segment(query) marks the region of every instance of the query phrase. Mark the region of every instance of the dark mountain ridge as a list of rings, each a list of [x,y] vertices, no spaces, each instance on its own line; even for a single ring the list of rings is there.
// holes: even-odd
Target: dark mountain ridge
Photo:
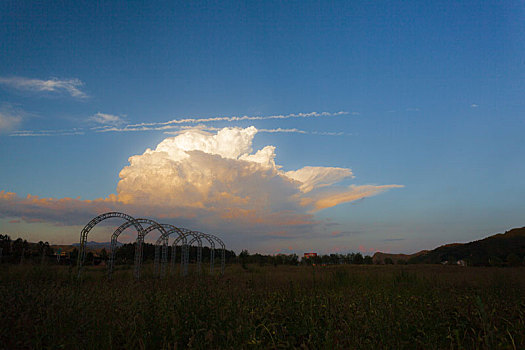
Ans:
[[[467,243],[456,243],[444,245],[432,250],[419,252],[411,255],[404,255],[403,258],[409,263],[423,263],[434,264],[447,262],[452,263],[462,260],[471,266],[506,265],[519,265],[523,264],[525,257],[525,227],[512,229],[504,233],[499,233],[482,239]],[[394,262],[399,259],[400,254],[389,254],[377,252],[374,256],[374,261],[379,263],[384,262],[387,257],[390,257]]]

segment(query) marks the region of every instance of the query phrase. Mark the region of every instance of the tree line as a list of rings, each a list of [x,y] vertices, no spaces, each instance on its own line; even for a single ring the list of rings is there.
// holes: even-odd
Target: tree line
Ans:
[[[364,256],[360,253],[337,254],[317,255],[300,259],[296,254],[286,254],[268,255],[258,254],[260,253],[250,254],[247,250],[243,250],[239,255],[237,261],[244,266],[247,264],[272,265],[296,265],[300,264],[313,265],[326,265],[349,264],[372,264],[373,262],[372,257],[368,255]]]
[[[41,262],[60,264],[76,264],[79,252],[77,246],[66,253],[58,259],[57,252],[52,248],[48,242],[31,243],[21,238],[14,240],[7,234],[0,234],[0,262],[17,264],[22,263],[43,263]],[[135,253],[135,243],[129,243],[119,246],[115,252],[115,264],[133,264]],[[98,265],[109,260],[109,251],[104,248],[97,250],[88,250],[85,263],[89,265]],[[150,243],[143,243],[143,257],[144,261],[153,261],[155,256],[155,245]],[[236,253],[230,250],[225,250],[225,257],[226,263],[232,263],[236,262]],[[211,248],[204,246],[202,249],[202,262],[209,262],[211,255]],[[197,255],[197,247],[193,246],[189,248],[189,254],[190,262],[195,262]],[[180,262],[181,252],[181,246],[176,246],[176,258]],[[215,261],[220,261],[221,257],[221,250],[215,250]],[[169,258],[171,258],[171,246],[168,250]]]
[[[0,234],[0,250],[1,262],[18,263],[28,260],[30,261],[37,260],[39,261],[54,255],[54,251],[53,250],[48,242],[39,241],[38,243],[30,243],[20,237],[13,241],[10,236],[6,234]]]

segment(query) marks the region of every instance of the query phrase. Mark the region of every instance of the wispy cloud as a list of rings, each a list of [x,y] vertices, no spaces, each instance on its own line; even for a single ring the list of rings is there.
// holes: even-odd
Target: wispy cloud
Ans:
[[[309,132],[302,130],[300,130],[296,128],[287,128],[289,129],[283,128],[276,128],[274,129],[258,129],[258,132],[271,133],[295,133],[306,134]]]
[[[88,98],[87,94],[80,89],[84,85],[82,81],[78,79],[64,79],[52,78],[48,80],[35,79],[22,77],[0,77],[0,85],[2,85],[19,90],[25,91],[44,92],[64,92],[76,98]]]
[[[357,115],[360,113],[354,112],[350,113],[345,111],[335,112],[320,112],[301,113],[282,115],[260,116],[243,116],[239,117],[235,116],[196,118],[187,118],[175,119],[165,122],[143,123],[130,124],[123,127],[109,126],[96,128],[95,132],[126,132],[149,131],[166,131],[176,129],[189,129],[183,124],[194,124],[205,125],[202,123],[217,122],[233,122],[246,121],[269,120],[277,120],[297,118],[306,118],[335,117],[345,115]],[[339,133],[309,132],[293,128],[287,129],[277,128],[275,129],[259,129],[260,132],[277,133],[277,132],[300,133],[308,133],[324,135],[339,135]],[[218,128],[208,127],[199,127],[197,128],[213,131],[219,130]]]
[[[41,137],[60,136],[64,136],[81,135],[85,134],[83,130],[79,128],[75,128],[73,129],[49,130],[19,130],[11,132],[8,136],[15,137]]]
[[[296,118],[305,118],[336,117],[344,115],[359,115],[358,112],[349,112],[341,111],[336,113],[326,112],[316,112],[266,116],[218,117],[196,118],[186,118],[176,119],[165,122],[128,124],[124,126],[125,120],[123,116],[115,115],[99,112],[88,118],[88,121],[96,122],[98,125],[85,130],[98,133],[119,132],[131,132],[162,131],[166,134],[177,135],[184,131],[195,130],[214,132],[222,129],[216,127],[204,124],[206,122],[231,122],[253,120],[276,120]],[[257,131],[261,133],[291,133],[330,136],[350,135],[348,133],[316,130],[310,131],[303,130],[296,128],[282,128],[262,128]],[[34,131],[28,130],[13,132],[10,136],[59,136],[77,134],[85,134],[81,128],[66,130],[38,130]]]
[[[109,125],[121,125],[125,123],[125,120],[121,116],[104,113],[99,112],[88,118],[88,120],[93,121],[100,124]]]
[[[345,115],[351,114],[357,116],[357,112],[350,113],[345,111],[335,112],[336,113],[326,112],[313,112],[282,115],[260,116],[229,116],[219,117],[197,118],[189,118],[175,119],[164,122],[142,123],[128,125],[128,128],[150,126],[157,126],[179,124],[201,123],[223,121],[229,122],[261,120],[279,119],[302,118],[308,118],[325,117]]]
[[[348,135],[347,133],[341,132],[337,132],[315,131],[308,131],[295,128],[277,128],[273,129],[258,129],[258,132],[265,133],[292,133],[307,134],[316,135],[331,136],[335,136]]]
[[[0,111],[0,132],[8,132],[14,129],[19,126],[22,120],[22,116],[20,114],[16,114],[5,111]]]
[[[343,132],[336,132],[314,131],[308,131],[295,128],[280,128],[268,129],[262,128],[264,129],[256,129],[260,133],[287,133],[308,134],[315,135],[334,136],[349,135]],[[173,135],[177,135],[183,132],[190,130],[197,130],[209,132],[217,131],[223,129],[221,128],[213,127],[200,124],[195,126],[179,126],[177,131],[165,131],[164,134]]]
[[[476,108],[480,106],[477,104],[471,104],[471,106],[469,107]]]

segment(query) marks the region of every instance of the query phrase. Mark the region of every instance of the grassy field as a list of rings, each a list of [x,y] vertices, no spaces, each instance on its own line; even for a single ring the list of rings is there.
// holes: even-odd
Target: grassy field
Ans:
[[[445,349],[481,348],[525,349],[525,268],[464,268],[453,266],[418,265],[398,266],[334,266],[322,267],[249,265],[246,270],[237,265],[227,266],[225,276],[195,276],[157,280],[146,273],[140,282],[132,281],[132,268],[120,268],[112,281],[106,281],[103,268],[88,268],[82,283],[75,280],[75,270],[58,266],[16,266],[4,264],[0,266],[0,346],[7,349],[30,348],[147,349],[202,348],[309,348],[380,349],[384,348]]]

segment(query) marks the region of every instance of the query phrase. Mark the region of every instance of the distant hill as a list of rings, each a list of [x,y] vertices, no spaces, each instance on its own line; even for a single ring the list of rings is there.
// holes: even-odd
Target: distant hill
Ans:
[[[519,228],[512,229],[504,233],[499,233],[483,239],[467,243],[457,243],[444,245],[429,251],[422,251],[412,255],[396,254],[390,254],[378,252],[373,257],[374,262],[379,263],[384,263],[385,258],[390,258],[395,262],[401,259],[405,260],[409,263],[425,263],[434,264],[446,262],[454,263],[459,260],[464,260],[469,265],[475,266],[498,265],[507,264],[512,265],[523,264],[525,257],[525,227]]]
[[[60,250],[62,252],[70,252],[77,248],[72,245],[50,245],[51,248],[56,252],[57,252]]]
[[[407,254],[392,254],[388,253],[376,252],[373,256],[373,262],[376,264],[384,263],[386,258],[390,258],[396,265],[399,261],[403,261],[406,262],[410,259],[417,256],[428,253],[428,250],[424,250],[417,253],[409,255]]]

